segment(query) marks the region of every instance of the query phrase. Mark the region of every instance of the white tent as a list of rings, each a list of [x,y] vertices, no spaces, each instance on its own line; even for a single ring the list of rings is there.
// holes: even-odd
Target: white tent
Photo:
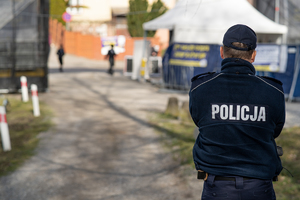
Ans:
[[[283,37],[287,32],[287,27],[276,23],[266,17],[258,11],[246,0],[180,0],[175,7],[159,17],[143,24],[144,30],[156,30],[162,28],[166,28],[174,31],[172,40],[173,42],[198,43],[221,44],[223,36],[227,29],[233,25],[238,24],[245,24],[252,28],[258,34],[258,42],[272,42],[281,43]]]

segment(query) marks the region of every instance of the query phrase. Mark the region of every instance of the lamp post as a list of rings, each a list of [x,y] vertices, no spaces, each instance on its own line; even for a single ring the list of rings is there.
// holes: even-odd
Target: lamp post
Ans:
[[[279,23],[279,14],[280,4],[279,0],[275,0],[275,22],[278,23]]]
[[[13,17],[12,22],[12,40],[11,57],[12,61],[11,75],[11,85],[12,89],[15,89],[15,83],[14,79],[15,75],[16,61],[16,22],[15,5],[15,0],[12,0],[12,13]]]

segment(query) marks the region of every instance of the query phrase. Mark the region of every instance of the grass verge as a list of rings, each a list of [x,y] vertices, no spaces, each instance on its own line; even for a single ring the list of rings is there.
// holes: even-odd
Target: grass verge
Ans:
[[[295,127],[293,128],[287,128],[283,130],[280,136],[276,139],[277,145],[282,146],[285,154],[281,157],[283,166],[289,170],[293,175],[293,179],[287,170],[283,169],[279,177],[279,181],[274,183],[274,187],[276,192],[277,200],[300,200],[300,131],[300,127]],[[173,153],[175,159],[180,160],[184,164],[194,165],[193,160],[192,153],[192,149],[195,142],[194,135],[193,133],[195,126],[192,121],[188,122],[182,122],[171,116],[166,115],[161,113],[155,113],[150,117],[150,121],[155,128],[161,136],[162,141],[169,151]]]
[[[192,154],[193,144],[194,146],[195,141],[193,133],[195,126],[192,122],[186,121],[184,123],[178,120],[172,116],[161,113],[154,113],[150,118],[150,122],[160,135],[162,141],[164,145],[168,150],[172,152],[175,159],[181,161],[182,164],[190,164],[192,167],[194,164]]]
[[[40,110],[41,116],[37,117],[33,116],[32,102],[30,101],[25,103],[18,99],[13,95],[9,95],[8,99],[9,103],[7,107],[7,120],[8,124],[12,150],[10,151],[4,152],[2,146],[0,150],[0,176],[6,175],[11,172],[18,168],[22,163],[33,155],[34,155],[34,151],[38,144],[39,140],[37,137],[38,133],[48,130],[51,126],[51,117],[52,115],[50,110],[44,103],[40,101]]]
[[[300,157],[300,127],[295,127],[293,128],[288,128],[284,129],[280,136],[276,139],[277,145],[282,146],[284,153],[282,157],[281,156],[282,161],[282,165],[292,173],[294,177],[292,178],[290,174],[287,170],[283,169],[279,177],[279,181],[274,183],[274,186],[278,200],[300,200]]]

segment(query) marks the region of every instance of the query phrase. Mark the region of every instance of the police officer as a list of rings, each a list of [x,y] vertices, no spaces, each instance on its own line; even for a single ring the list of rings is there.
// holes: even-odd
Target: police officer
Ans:
[[[242,200],[263,200],[276,199],[272,181],[278,176],[282,169],[281,161],[276,150],[275,138],[279,136],[285,121],[285,100],[281,82],[273,78],[256,76],[255,69],[252,64],[255,59],[257,38],[255,32],[246,25],[238,24],[229,28],[223,38],[223,44],[220,48],[220,55],[223,59],[221,73],[207,73],[198,75],[193,78],[190,93],[190,112],[194,122],[199,128],[199,133],[193,149],[194,165],[199,172],[199,176],[205,180],[202,195],[202,200],[219,199]]]

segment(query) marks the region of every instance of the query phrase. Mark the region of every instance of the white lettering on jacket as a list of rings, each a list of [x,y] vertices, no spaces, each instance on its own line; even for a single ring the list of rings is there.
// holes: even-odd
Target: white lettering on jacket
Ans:
[[[227,104],[211,104],[211,108],[212,118],[214,120],[221,120],[240,121],[265,122],[266,120],[267,111],[265,106],[251,105],[247,105]]]

